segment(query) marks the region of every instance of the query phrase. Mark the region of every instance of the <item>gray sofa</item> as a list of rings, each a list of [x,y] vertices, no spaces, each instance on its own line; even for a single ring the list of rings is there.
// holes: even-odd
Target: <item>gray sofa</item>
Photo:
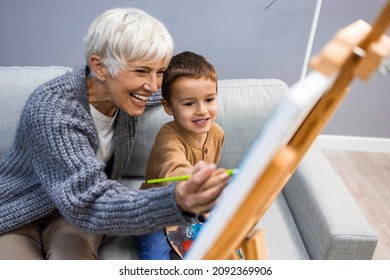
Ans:
[[[325,259],[371,259],[375,250],[378,238],[353,199],[328,162],[319,148],[314,143],[283,190],[257,225],[264,230],[269,258],[278,260]],[[218,121],[225,131],[225,141],[220,166],[227,168],[235,168],[267,116],[274,106],[284,95],[288,89],[287,85],[280,80],[270,79],[238,79],[234,80],[220,80],[219,85],[219,95],[220,109]],[[39,85],[46,81],[72,70],[65,67],[0,67],[0,158],[12,143],[20,113],[29,94]],[[126,173],[121,182],[130,188],[138,188],[145,170],[148,155],[159,127],[170,119],[160,106],[149,110],[141,118],[133,154],[130,159]],[[100,248],[99,255],[101,259],[137,259],[133,237],[118,237]]]

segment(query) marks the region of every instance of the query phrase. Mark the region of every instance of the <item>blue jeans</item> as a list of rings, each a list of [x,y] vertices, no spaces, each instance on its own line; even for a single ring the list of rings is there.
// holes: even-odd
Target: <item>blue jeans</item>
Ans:
[[[160,230],[158,231],[143,235],[137,237],[137,245],[138,255],[141,260],[170,260],[170,252],[171,248],[167,240],[164,230]]]

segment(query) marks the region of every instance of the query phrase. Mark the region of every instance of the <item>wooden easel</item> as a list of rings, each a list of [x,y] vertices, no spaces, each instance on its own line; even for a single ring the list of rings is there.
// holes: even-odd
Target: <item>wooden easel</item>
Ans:
[[[254,228],[257,223],[267,210],[280,192],[313,142],[337,108],[347,93],[347,88],[355,76],[367,80],[376,69],[383,57],[389,55],[390,49],[390,40],[388,36],[384,35],[390,23],[390,0],[389,0],[380,13],[371,28],[360,21],[338,32],[334,38],[323,50],[320,54],[311,60],[311,68],[327,75],[331,75],[338,71],[336,80],[310,112],[295,134],[286,146],[280,149],[273,158],[263,174],[257,180],[251,191],[224,229],[223,233],[205,255],[203,259],[215,260],[220,259],[237,259],[237,249],[241,247],[245,259],[267,259],[267,252],[263,230]],[[356,35],[366,36],[357,39]],[[335,57],[335,52],[340,55]]]

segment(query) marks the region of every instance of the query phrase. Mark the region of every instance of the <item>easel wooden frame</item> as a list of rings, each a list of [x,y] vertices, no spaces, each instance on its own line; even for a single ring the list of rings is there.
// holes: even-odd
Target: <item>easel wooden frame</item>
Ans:
[[[361,53],[369,54],[372,43],[378,42],[385,33],[390,23],[390,0],[388,0],[373,24],[371,30],[361,43],[356,46],[357,51],[352,51],[348,58],[342,64],[337,77],[332,85],[314,107],[286,146],[278,151],[262,175],[258,178],[253,190],[246,198],[244,202],[225,227],[223,233],[208,251],[203,258],[207,260],[228,259],[237,259],[237,249],[241,247],[245,259],[267,259],[267,253],[263,230],[254,229],[254,227],[281,191],[286,183],[313,142],[335,111],[347,93],[347,88],[356,75],[366,79],[369,75],[365,73],[357,73],[365,70],[367,64],[373,72],[379,61],[369,61],[368,55],[362,57]],[[311,65],[315,69],[319,65]]]

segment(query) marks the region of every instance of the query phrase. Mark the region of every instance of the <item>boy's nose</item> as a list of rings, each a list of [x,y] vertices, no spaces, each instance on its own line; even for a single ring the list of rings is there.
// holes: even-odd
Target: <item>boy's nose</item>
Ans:
[[[198,114],[202,114],[207,113],[207,110],[203,103],[200,103],[198,106],[197,114],[198,112]]]

